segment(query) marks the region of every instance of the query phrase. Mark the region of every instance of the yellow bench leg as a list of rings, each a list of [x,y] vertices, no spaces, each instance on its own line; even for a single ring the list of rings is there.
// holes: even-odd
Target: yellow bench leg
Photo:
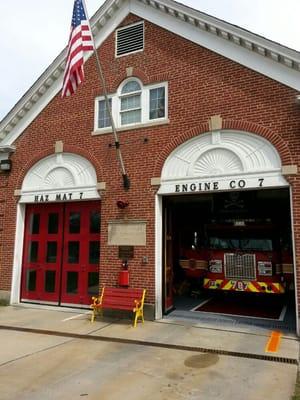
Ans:
[[[138,318],[141,318],[142,319],[142,323],[144,323],[143,309],[142,311],[142,309],[138,309],[135,311],[135,315],[133,327],[136,327],[137,326]]]
[[[93,307],[91,319],[91,323],[93,323],[95,319],[97,314],[100,314],[101,317],[103,317],[103,312],[102,307]]]

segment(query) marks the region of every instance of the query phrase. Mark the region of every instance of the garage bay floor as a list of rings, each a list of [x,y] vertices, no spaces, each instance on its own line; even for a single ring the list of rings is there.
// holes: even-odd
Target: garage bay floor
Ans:
[[[225,329],[236,329],[241,330],[246,329],[260,329],[279,330],[287,335],[296,333],[295,309],[294,294],[278,296],[249,295],[242,293],[228,293],[210,294],[198,292],[195,296],[175,296],[174,309],[165,317],[170,320],[178,320],[194,322],[203,326],[208,325],[212,327],[221,327]]]

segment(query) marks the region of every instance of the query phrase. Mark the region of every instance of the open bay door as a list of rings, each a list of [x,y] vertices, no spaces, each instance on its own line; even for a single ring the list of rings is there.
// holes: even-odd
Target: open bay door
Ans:
[[[294,268],[292,251],[282,252],[285,241],[292,250],[293,244],[290,216],[289,184],[283,173],[282,161],[276,148],[264,138],[253,133],[234,130],[221,130],[201,134],[183,143],[171,152],[163,166],[158,197],[163,205],[156,215],[161,216],[163,237],[157,248],[162,250],[162,258],[158,250],[157,263],[161,264],[163,281],[162,288],[162,314],[174,309],[193,310],[194,292],[199,296],[213,295],[222,291],[245,292],[260,293],[262,301],[269,294],[290,292],[289,297],[294,304]],[[280,257],[275,258],[277,248],[281,249]],[[271,240],[275,234],[273,247],[271,249]],[[194,236],[198,243],[193,245]],[[185,278],[189,285],[183,285]],[[271,229],[274,225],[280,229]],[[178,291],[183,287],[188,289]]]

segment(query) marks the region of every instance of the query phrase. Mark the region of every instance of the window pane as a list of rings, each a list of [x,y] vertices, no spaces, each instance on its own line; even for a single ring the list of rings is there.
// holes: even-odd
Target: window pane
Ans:
[[[77,241],[70,241],[68,244],[68,263],[75,264],[79,263],[79,255],[80,243]]]
[[[150,92],[150,113],[149,117],[150,119],[163,118],[165,115],[165,88],[163,87],[161,88],[151,89]]]
[[[88,275],[88,294],[91,295],[98,295],[99,291],[99,273],[97,272],[89,272]]]
[[[47,242],[47,251],[46,262],[49,263],[56,263],[57,253],[57,242],[51,241],[53,242]]]
[[[141,88],[140,84],[136,81],[131,81],[127,83],[126,83],[122,89],[121,93],[124,94],[125,94],[141,90]]]
[[[29,291],[35,291],[36,289],[36,270],[27,270],[26,275],[26,290]]]
[[[139,122],[141,122],[141,110],[135,110],[133,111],[125,112],[121,114],[121,124],[124,125]]]
[[[99,101],[98,120],[98,128],[110,127],[111,125],[111,123],[108,111],[105,100],[100,100],[102,101]],[[112,107],[112,101],[113,100],[109,99],[110,110]]]
[[[78,274],[79,273],[71,271],[73,272],[67,272],[67,285],[66,292],[70,294],[77,294],[78,292]]]
[[[30,234],[37,234],[39,233],[40,221],[40,215],[38,214],[34,214],[34,213],[30,215],[30,231],[29,229]]]
[[[90,233],[100,233],[100,211],[97,211],[95,210],[90,213]]]
[[[54,234],[58,233],[58,229],[59,217],[58,213],[50,213],[48,217],[48,234]]]
[[[99,263],[100,251],[100,242],[98,241],[91,241],[89,244],[89,263],[92,264],[97,264]]]
[[[38,247],[39,243],[35,241],[33,241],[29,243],[29,257],[28,261],[33,263],[36,262],[37,262],[38,256]]]
[[[52,293],[56,292],[55,291],[55,277],[56,273],[57,272],[48,270],[49,271],[45,271],[45,292]]]
[[[121,98],[121,111],[134,109],[142,107],[141,106],[141,96],[139,95],[135,95],[133,96],[132,96]]]
[[[78,212],[70,212],[69,219],[69,233],[74,233],[72,234],[79,233],[80,233],[80,213]]]

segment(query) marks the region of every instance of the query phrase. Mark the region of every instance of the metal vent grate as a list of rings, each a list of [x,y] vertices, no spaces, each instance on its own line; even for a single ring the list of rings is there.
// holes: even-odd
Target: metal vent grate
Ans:
[[[224,255],[225,267],[225,277],[229,279],[256,279],[255,256],[254,254],[244,254],[228,253]]]
[[[124,28],[121,28],[116,31],[116,56],[120,56],[139,51],[142,51],[144,48],[144,23],[142,22],[137,24],[131,25]]]

